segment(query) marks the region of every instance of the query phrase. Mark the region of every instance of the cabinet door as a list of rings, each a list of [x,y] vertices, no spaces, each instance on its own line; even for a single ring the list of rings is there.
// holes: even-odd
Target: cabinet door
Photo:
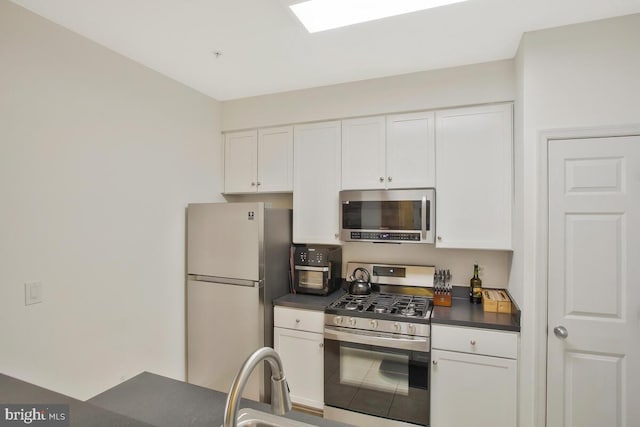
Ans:
[[[431,427],[458,427],[468,425],[478,427],[512,427],[517,425],[517,360],[438,350],[432,350],[431,379]]]
[[[293,242],[298,243],[321,244],[340,244],[339,237],[339,194],[341,178],[340,167],[341,146],[340,131],[340,121],[294,126],[294,180],[293,203]]]
[[[254,130],[250,131],[229,133],[225,135],[224,155],[225,161],[225,193],[248,193],[257,191],[257,131]]]
[[[323,334],[286,329],[275,327],[274,332],[274,348],[280,356],[289,387],[292,402],[314,408],[322,409],[324,402],[324,383]]]
[[[414,188],[435,187],[435,169],[434,112],[421,112],[415,113],[387,116],[387,165],[386,188]]]
[[[258,169],[257,187],[259,192],[291,192],[293,189],[293,126],[276,128],[262,129],[258,131],[258,145],[257,149],[258,159]]]
[[[444,248],[493,249],[511,250],[513,173],[512,168],[512,104],[495,105],[447,110],[436,112],[436,151],[437,155],[436,198],[436,214],[438,221],[436,233],[436,246]]]
[[[385,131],[385,116],[379,116],[346,120],[342,120],[342,189],[385,189],[386,138]]]

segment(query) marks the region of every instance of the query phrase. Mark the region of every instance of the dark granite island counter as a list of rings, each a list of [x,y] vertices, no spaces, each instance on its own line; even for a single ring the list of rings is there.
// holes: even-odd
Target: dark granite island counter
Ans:
[[[158,427],[173,427],[192,426],[212,427],[222,426],[227,394],[150,373],[144,372],[131,379],[96,396],[88,401],[94,405]],[[331,421],[318,417],[294,411],[290,411],[285,417],[320,427],[349,427],[345,424]],[[240,404],[240,408],[251,408],[271,413],[270,405],[249,400],[243,399]]]
[[[226,394],[154,374],[144,372],[127,381],[104,392],[85,402],[0,374],[0,404],[62,404],[69,405],[69,413],[70,425],[74,427],[176,427],[188,426],[197,427],[217,427],[222,425],[226,400]],[[291,411],[284,417],[321,427],[349,427],[348,425],[297,412]],[[239,408],[251,408],[270,413],[270,405],[242,399]]]
[[[44,405],[63,404],[69,406],[69,426],[75,427],[151,427],[150,424],[116,413],[44,388],[33,385],[6,375],[0,374],[0,404],[17,404],[24,405],[26,411],[29,405]],[[0,418],[4,421],[4,413]]]

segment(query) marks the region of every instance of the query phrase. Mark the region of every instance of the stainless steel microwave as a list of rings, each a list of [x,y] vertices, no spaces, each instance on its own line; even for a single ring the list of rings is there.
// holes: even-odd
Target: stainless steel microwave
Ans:
[[[340,192],[340,209],[341,241],[360,241],[406,243],[434,243],[435,227],[435,189],[431,188],[417,189],[373,190],[349,190]]]

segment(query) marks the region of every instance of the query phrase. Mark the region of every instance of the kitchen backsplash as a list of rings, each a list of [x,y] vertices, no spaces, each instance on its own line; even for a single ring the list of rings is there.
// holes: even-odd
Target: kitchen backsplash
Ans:
[[[478,263],[480,267],[480,276],[485,287],[508,288],[509,276],[511,265],[512,253],[507,251],[466,250],[460,249],[436,249],[434,245],[420,244],[393,244],[361,243],[345,242],[343,246],[343,275],[348,274],[345,270],[347,261],[383,262],[388,263],[424,265],[433,265],[437,268],[450,269],[452,276],[451,283],[455,285],[468,285],[473,273],[473,263]]]

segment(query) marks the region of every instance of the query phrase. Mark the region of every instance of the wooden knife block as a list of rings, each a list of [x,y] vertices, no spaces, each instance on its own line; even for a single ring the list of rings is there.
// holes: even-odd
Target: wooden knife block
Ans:
[[[442,293],[434,292],[433,298],[433,302],[435,306],[443,306],[450,307],[452,304],[452,300],[451,293]]]

